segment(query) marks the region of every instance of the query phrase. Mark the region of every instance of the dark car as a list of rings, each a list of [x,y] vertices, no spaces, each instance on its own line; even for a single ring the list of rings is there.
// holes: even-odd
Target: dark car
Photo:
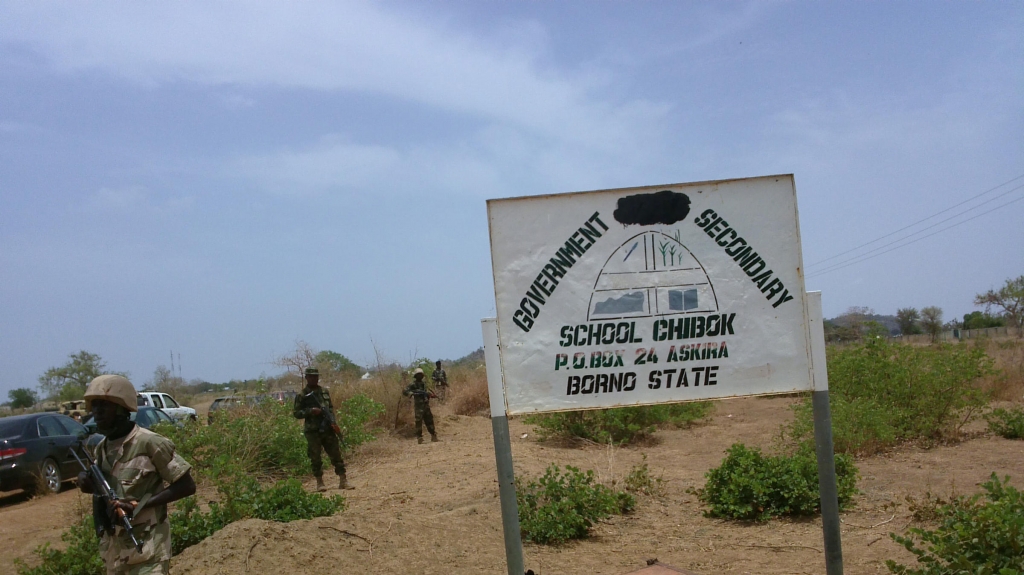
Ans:
[[[260,394],[256,395],[234,395],[216,398],[208,409],[208,424],[212,424],[215,417],[214,413],[223,413],[226,411],[244,407],[252,408],[272,399],[271,395],[265,394]]]
[[[141,406],[138,411],[130,414],[130,419],[142,427],[147,429],[158,423],[168,423],[174,425],[181,425],[162,410],[157,408]],[[91,417],[85,422],[84,426],[90,434],[96,433],[96,424],[93,417]]]
[[[215,413],[222,412],[225,410],[233,409],[244,405],[244,399],[240,396],[228,396],[224,397],[220,397],[215,399],[208,409],[208,424],[212,424],[215,417]]]
[[[78,445],[88,434],[85,427],[68,416],[52,413],[38,413],[0,418],[0,492],[21,489],[32,492],[41,487],[55,493],[60,491],[63,481],[77,477],[80,467],[68,449]]]

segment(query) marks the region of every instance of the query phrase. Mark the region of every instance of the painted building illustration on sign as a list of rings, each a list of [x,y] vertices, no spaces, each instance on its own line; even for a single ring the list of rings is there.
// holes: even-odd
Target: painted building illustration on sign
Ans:
[[[795,189],[792,175],[517,198],[488,201],[500,349],[507,410],[509,414],[650,404],[809,390],[808,339]]]
[[[680,240],[678,232],[674,237],[658,231],[639,234],[628,239],[609,257],[596,280],[590,302],[588,320],[645,317],[684,313],[709,313],[718,310],[713,285],[704,268]]]

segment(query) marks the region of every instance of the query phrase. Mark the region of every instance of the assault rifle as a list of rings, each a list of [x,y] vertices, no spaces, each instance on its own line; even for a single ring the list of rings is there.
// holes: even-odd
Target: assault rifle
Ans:
[[[424,390],[409,390],[409,395],[416,397],[421,397],[426,399],[429,398],[437,398],[437,396],[432,392]]]
[[[304,395],[304,398],[312,397],[313,401],[318,409],[320,409],[322,418],[320,424],[320,433],[326,433],[328,429],[332,430],[335,434],[341,435],[341,430],[332,409],[325,408],[321,403],[318,397],[314,395],[317,391],[313,391]]]
[[[121,499],[110,486],[99,467],[83,447],[82,452],[89,464],[88,468],[73,447],[68,449],[82,468],[89,476],[93,484],[93,516],[97,537],[99,537],[104,533],[112,534],[114,530],[114,519],[112,515],[116,516],[124,530],[130,537],[137,550],[141,553],[143,545],[135,536],[131,522],[125,511],[119,507],[114,506],[111,512],[112,505]]]

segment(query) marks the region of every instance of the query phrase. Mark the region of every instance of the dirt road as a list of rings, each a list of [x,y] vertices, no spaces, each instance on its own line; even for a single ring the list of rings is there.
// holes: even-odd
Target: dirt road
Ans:
[[[326,569],[345,573],[504,574],[505,568],[490,423],[485,417],[439,416],[442,443],[417,445],[414,440],[389,436],[367,445],[350,460],[350,480],[358,489],[344,492],[349,509],[333,517],[282,524],[253,520],[233,524],[172,560],[175,575],[270,573],[322,574]],[[542,574],[621,574],[640,568],[649,557],[703,574],[824,573],[820,520],[780,520],[752,525],[705,518],[695,497],[686,489],[703,485],[703,473],[720,463],[725,449],[736,441],[768,448],[782,423],[791,418],[790,398],[721,401],[710,423],[690,429],[660,431],[656,445],[625,449],[557,447],[536,442],[531,428],[516,420],[511,423],[517,476],[538,476],[549,463],[593,469],[603,480],[620,479],[647,454],[651,471],[667,480],[664,497],[641,499],[636,512],[599,524],[590,539],[556,548],[526,544],[526,566]],[[992,471],[1012,477],[1014,485],[1024,484],[1024,442],[983,436],[961,444],[929,450],[909,449],[857,461],[862,474],[855,509],[842,515],[845,570],[850,575],[886,573],[885,558],[912,562],[908,553],[888,539],[888,531],[901,531],[910,521],[906,495],[976,492]],[[0,500],[0,535],[7,544],[0,551],[0,572],[8,572],[15,557],[27,558],[35,544],[57,540],[63,519],[73,514],[79,498],[74,491],[30,501]]]

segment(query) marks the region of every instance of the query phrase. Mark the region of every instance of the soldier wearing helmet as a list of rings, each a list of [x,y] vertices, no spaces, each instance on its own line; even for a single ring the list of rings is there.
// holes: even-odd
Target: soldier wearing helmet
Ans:
[[[97,377],[88,385],[85,394],[86,409],[91,412],[97,424],[97,431],[105,437],[93,448],[96,462],[112,487],[122,499],[113,503],[131,517],[134,534],[142,544],[142,551],[137,550],[124,530],[119,526],[101,535],[99,547],[109,575],[167,575],[171,556],[171,538],[167,504],[194,494],[197,488],[191,474],[191,467],[175,450],[173,443],[165,437],[135,424],[129,415],[137,410],[137,393],[130,381],[123,376],[110,374]],[[78,475],[78,484],[82,492],[93,493],[96,489],[87,473],[83,472]]]
[[[403,391],[403,395],[413,397],[414,401],[415,430],[418,443],[423,444],[422,429],[424,422],[433,442],[439,441],[435,430],[434,421],[429,404],[429,399],[435,396],[427,390],[424,380],[425,375],[422,369],[418,368],[414,372],[414,381],[407,386]]]
[[[347,482],[346,468],[340,450],[339,432],[336,425],[324,425],[332,420],[323,412],[335,413],[328,389],[319,386],[319,373],[317,368],[311,367],[304,370],[305,386],[295,399],[293,413],[295,418],[304,420],[304,434],[307,444],[307,454],[310,459],[313,474],[316,480],[318,491],[325,491],[326,487],[323,481],[323,471],[322,452],[326,452],[339,479],[339,489],[351,489]]]

